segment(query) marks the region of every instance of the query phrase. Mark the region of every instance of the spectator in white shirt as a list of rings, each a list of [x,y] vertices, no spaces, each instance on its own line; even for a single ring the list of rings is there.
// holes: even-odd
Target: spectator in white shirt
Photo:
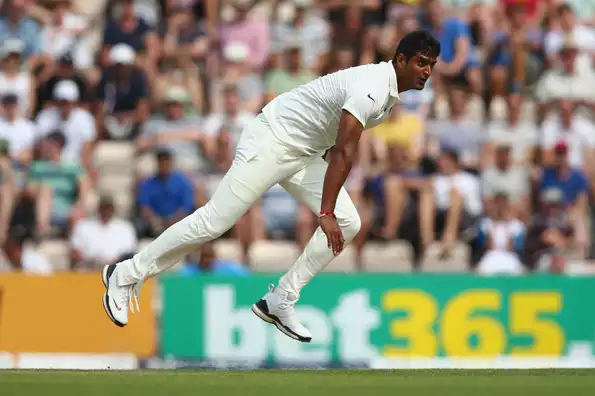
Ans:
[[[593,58],[595,54],[595,30],[591,27],[577,24],[574,12],[570,5],[566,4],[562,4],[557,9],[557,13],[560,21],[561,29],[552,31],[546,34],[545,39],[545,48],[546,54],[553,65],[559,64],[560,60],[558,56],[567,38],[572,39],[577,45],[579,52]]]
[[[458,240],[469,240],[473,237],[472,232],[483,209],[480,182],[477,177],[462,170],[457,152],[445,150],[440,156],[438,162],[439,174],[433,177],[427,188],[422,191],[420,199],[420,214],[421,242],[424,249],[430,246],[436,239],[440,237],[440,245],[445,252],[449,251]]]
[[[24,43],[20,40],[11,38],[2,44],[1,53],[2,57],[1,61],[0,80],[0,95],[4,95],[9,93],[17,95],[20,113],[22,116],[29,117],[33,115],[36,99],[35,80],[31,73],[21,69],[22,65],[22,54],[25,48]]]
[[[43,110],[38,116],[36,121],[39,135],[45,136],[59,129],[66,136],[66,146],[64,150],[62,159],[68,161],[79,163],[89,171],[91,163],[92,155],[93,143],[96,138],[96,126],[95,121],[91,113],[78,106],[79,96],[79,91],[76,83],[70,80],[64,80],[55,85],[53,94],[54,100],[58,103],[56,107]]]
[[[4,139],[8,142],[10,155],[13,160],[21,165],[27,165],[31,161],[33,149],[36,141],[36,131],[34,123],[22,116],[19,111],[18,104],[18,97],[14,94],[8,94],[1,98],[4,112],[4,118],[0,120],[0,138]]]
[[[129,221],[118,218],[114,215],[114,203],[111,197],[105,196],[100,198],[99,204],[98,217],[88,218],[77,223],[73,230],[70,241],[71,249],[71,260],[74,268],[95,269],[101,268],[105,265],[113,264],[122,260],[127,257],[131,257],[138,248],[136,234],[133,226]]]
[[[499,193],[494,198],[494,211],[491,217],[483,219],[480,224],[480,238],[486,250],[485,254],[480,261],[477,269],[477,273],[483,275],[496,275],[500,274],[515,275],[523,274],[524,270],[518,254],[523,248],[523,241],[525,233],[525,228],[522,222],[512,216],[512,214],[507,195],[503,193]]]

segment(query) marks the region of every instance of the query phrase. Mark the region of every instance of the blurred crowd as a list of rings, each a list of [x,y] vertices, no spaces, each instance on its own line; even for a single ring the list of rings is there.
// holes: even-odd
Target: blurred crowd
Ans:
[[[570,262],[586,262],[594,256],[595,215],[595,2],[589,0],[241,0],[4,0],[0,10],[0,241],[6,266],[44,274],[57,267],[87,271],[131,256],[142,241],[158,236],[165,228],[203,205],[231,164],[241,129],[272,98],[322,75],[356,65],[391,60],[400,36],[417,29],[428,29],[440,40],[443,53],[425,90],[405,93],[387,123],[363,134],[358,161],[346,185],[362,216],[363,226],[353,245],[353,268],[363,271],[381,259],[365,252],[370,244],[406,243],[413,269],[423,271],[428,254],[445,263],[461,247],[466,250],[464,268],[484,274],[542,271],[565,272]],[[188,257],[184,273],[219,272],[245,274],[249,268],[259,269],[251,252],[255,244],[268,240],[290,240],[298,251],[307,243],[317,223],[316,216],[277,185],[264,195],[226,236],[238,246],[237,258],[218,257],[217,241]],[[66,253],[56,263],[42,248],[47,241],[58,241]]]

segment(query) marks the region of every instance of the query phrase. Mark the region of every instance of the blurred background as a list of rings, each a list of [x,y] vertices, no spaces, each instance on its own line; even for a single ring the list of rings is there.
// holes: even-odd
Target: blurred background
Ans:
[[[591,0],[157,0],[3,0],[0,13],[0,367],[88,368],[280,366],[295,365],[383,367],[452,366],[594,366],[595,313],[590,303],[595,297],[595,220],[595,2]],[[292,265],[318,223],[315,216],[280,187],[272,187],[223,238],[203,246],[167,274],[144,285],[141,311],[125,329],[116,329],[102,313],[99,269],[130,256],[169,226],[205,203],[230,165],[241,130],[272,98],[325,74],[357,65],[392,59],[399,38],[419,28],[429,29],[442,43],[441,59],[424,91],[406,92],[386,123],[362,135],[358,161],[346,185],[364,223],[359,236],[306,291],[300,304],[303,320],[316,336],[311,346],[300,345],[258,322],[248,310],[280,273]]]

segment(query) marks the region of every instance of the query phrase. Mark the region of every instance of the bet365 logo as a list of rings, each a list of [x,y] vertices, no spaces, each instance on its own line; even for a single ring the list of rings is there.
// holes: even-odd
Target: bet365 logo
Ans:
[[[277,361],[289,362],[293,361],[320,363],[327,362],[338,356],[344,362],[362,362],[378,355],[377,350],[370,344],[370,332],[379,326],[381,318],[380,312],[370,305],[368,292],[364,290],[356,290],[341,296],[335,308],[329,313],[311,306],[303,305],[295,308],[302,322],[315,336],[311,344],[302,344],[293,340],[282,334],[273,327],[256,318],[248,305],[238,306],[233,286],[219,285],[204,287],[204,344],[205,358],[227,360],[264,360],[270,357]]]

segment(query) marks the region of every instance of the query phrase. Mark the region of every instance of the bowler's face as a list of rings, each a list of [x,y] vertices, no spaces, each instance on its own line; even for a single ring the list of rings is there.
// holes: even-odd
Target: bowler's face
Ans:
[[[431,77],[433,69],[437,61],[436,57],[431,57],[424,55],[419,54],[411,58],[408,65],[410,78],[413,80],[413,84],[414,88],[418,90],[422,90],[430,77]]]

